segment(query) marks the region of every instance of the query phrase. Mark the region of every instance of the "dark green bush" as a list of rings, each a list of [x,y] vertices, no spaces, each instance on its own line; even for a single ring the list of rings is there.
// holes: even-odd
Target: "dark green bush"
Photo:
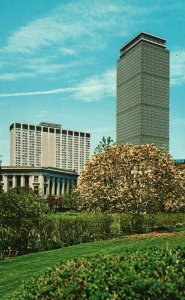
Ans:
[[[153,215],[132,214],[121,214],[120,217],[120,225],[121,231],[124,235],[125,234],[146,233],[152,231],[153,225],[154,227]]]
[[[143,249],[135,251],[134,250],[124,251],[122,256],[111,256],[97,257],[66,262],[47,271],[42,275],[37,278],[33,278],[30,282],[26,283],[20,290],[11,295],[8,299],[22,299],[68,299],[72,300],[91,299],[131,299],[140,299],[144,300],[153,299],[185,299],[185,248],[163,249],[150,248],[150,249]]]
[[[76,211],[77,211],[77,205],[76,194],[74,193],[70,193],[72,194],[64,194],[58,197],[57,198],[52,195],[48,195],[47,200],[48,203],[50,208],[51,209],[56,212]]]
[[[137,214],[121,214],[120,217],[120,228],[122,233],[124,234],[145,233],[153,231],[161,231],[172,230],[175,228],[179,227],[183,227],[185,224],[185,214],[183,213],[159,213],[157,214],[145,214],[141,215]]]
[[[155,214],[153,220],[154,218],[154,229],[162,226],[170,229],[180,223],[185,225],[185,213],[157,213],[159,214]]]
[[[48,207],[45,201],[41,197],[37,195],[31,190],[12,190],[8,192],[0,194],[0,250],[1,258],[18,254],[22,254],[34,251],[37,247],[36,242],[38,239],[38,233],[40,229],[41,216],[47,212],[48,212]]]
[[[54,214],[46,216],[42,218],[42,224],[40,234],[40,249],[50,249],[62,246],[66,246],[85,242],[109,238],[111,234],[111,225],[113,221],[112,217],[108,215],[102,214],[80,214],[78,213],[69,215],[60,213],[61,214]]]
[[[70,193],[72,194],[64,194],[62,195],[58,198],[59,202],[58,211],[62,212],[67,211],[77,211],[78,207],[77,203],[76,194],[74,193]]]

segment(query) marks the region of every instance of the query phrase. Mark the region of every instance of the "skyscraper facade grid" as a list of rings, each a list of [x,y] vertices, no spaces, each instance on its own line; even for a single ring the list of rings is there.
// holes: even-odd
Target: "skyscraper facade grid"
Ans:
[[[154,143],[156,146],[165,148],[168,152],[169,148],[169,51],[166,47],[166,40],[147,33],[142,32],[121,48],[120,52],[121,54],[117,64],[117,99],[116,122],[116,140],[118,144],[137,144]]]

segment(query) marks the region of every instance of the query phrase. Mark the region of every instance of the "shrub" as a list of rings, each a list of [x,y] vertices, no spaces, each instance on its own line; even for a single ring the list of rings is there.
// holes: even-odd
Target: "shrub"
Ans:
[[[120,217],[120,223],[121,231],[124,235],[125,234],[146,233],[152,231],[152,230],[154,226],[154,216],[152,215],[131,214],[121,214]]]
[[[153,231],[164,231],[171,230],[175,228],[179,228],[184,226],[185,224],[185,214],[183,213],[160,213],[156,214],[147,214],[143,215],[131,214],[120,214],[120,224],[121,232],[124,234],[145,233]]]
[[[58,208],[59,202],[55,197],[56,196],[49,194],[51,195],[48,195],[46,199],[49,206],[50,210],[54,210],[54,211]]]
[[[0,194],[0,248],[1,256],[7,256],[15,254],[21,254],[33,251],[37,247],[35,243],[37,239],[37,235],[40,227],[41,216],[47,212],[48,212],[48,207],[45,201],[41,197],[37,195],[31,190],[12,190],[8,192]]]
[[[55,215],[49,215],[42,218],[42,223],[40,235],[40,249],[49,249],[81,243],[96,240],[105,239],[111,236],[111,225],[113,221],[112,217],[108,215],[102,214],[75,214],[69,215],[60,213]]]
[[[78,205],[77,207],[77,203],[76,194],[74,193],[70,193],[72,194],[64,194],[62,195],[58,198],[59,202],[58,211],[63,211],[61,212],[68,211],[77,211]]]
[[[77,202],[75,193],[70,193],[72,194],[64,194],[58,197],[56,197],[52,195],[48,195],[47,200],[48,204],[50,208],[51,209],[56,212],[64,212],[72,210],[73,211],[77,211]]]
[[[154,299],[185,299],[184,277],[185,261],[185,248],[163,249],[150,248],[146,249],[124,251],[122,256],[112,256],[94,257],[94,258],[69,261],[65,263],[48,270],[42,275],[37,278],[33,278],[30,282],[26,283],[20,290],[11,295],[8,299],[70,299],[80,300],[85,299],[144,299],[142,300]]]
[[[154,226],[155,228],[163,226],[167,228],[171,228],[176,226],[177,224],[181,223],[185,225],[185,213],[157,213],[159,214],[155,214],[153,219],[154,221]]]

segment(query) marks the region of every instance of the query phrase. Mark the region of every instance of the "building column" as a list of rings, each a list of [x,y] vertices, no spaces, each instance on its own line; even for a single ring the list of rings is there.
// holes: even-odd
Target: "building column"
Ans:
[[[60,194],[60,178],[57,178],[57,195],[59,198]]]
[[[21,177],[21,187],[25,187],[25,176],[23,174]]]
[[[50,176],[47,176],[47,184],[48,182],[46,194],[48,196],[50,193]]]
[[[8,190],[8,176],[7,175],[3,175],[3,179],[2,184],[3,182],[2,189],[3,190],[5,191],[3,192],[7,192]]]
[[[51,177],[52,179],[52,195],[55,195],[55,177]]]
[[[16,188],[17,186],[17,179],[16,175],[13,175],[13,188]]]
[[[62,178],[62,196],[65,192],[65,178]]]
[[[30,175],[29,179],[29,183],[30,189],[31,187],[34,191],[34,183],[33,185],[34,181],[34,175]]]

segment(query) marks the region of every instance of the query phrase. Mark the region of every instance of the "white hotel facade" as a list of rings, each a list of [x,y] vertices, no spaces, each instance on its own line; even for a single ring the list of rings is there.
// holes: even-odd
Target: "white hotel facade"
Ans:
[[[38,125],[27,124],[25,123],[13,123],[10,127],[10,166],[23,166],[46,167],[51,167],[74,171],[79,174],[85,166],[90,157],[90,133],[82,132],[71,130],[63,129],[61,125],[57,124],[43,122]]]

